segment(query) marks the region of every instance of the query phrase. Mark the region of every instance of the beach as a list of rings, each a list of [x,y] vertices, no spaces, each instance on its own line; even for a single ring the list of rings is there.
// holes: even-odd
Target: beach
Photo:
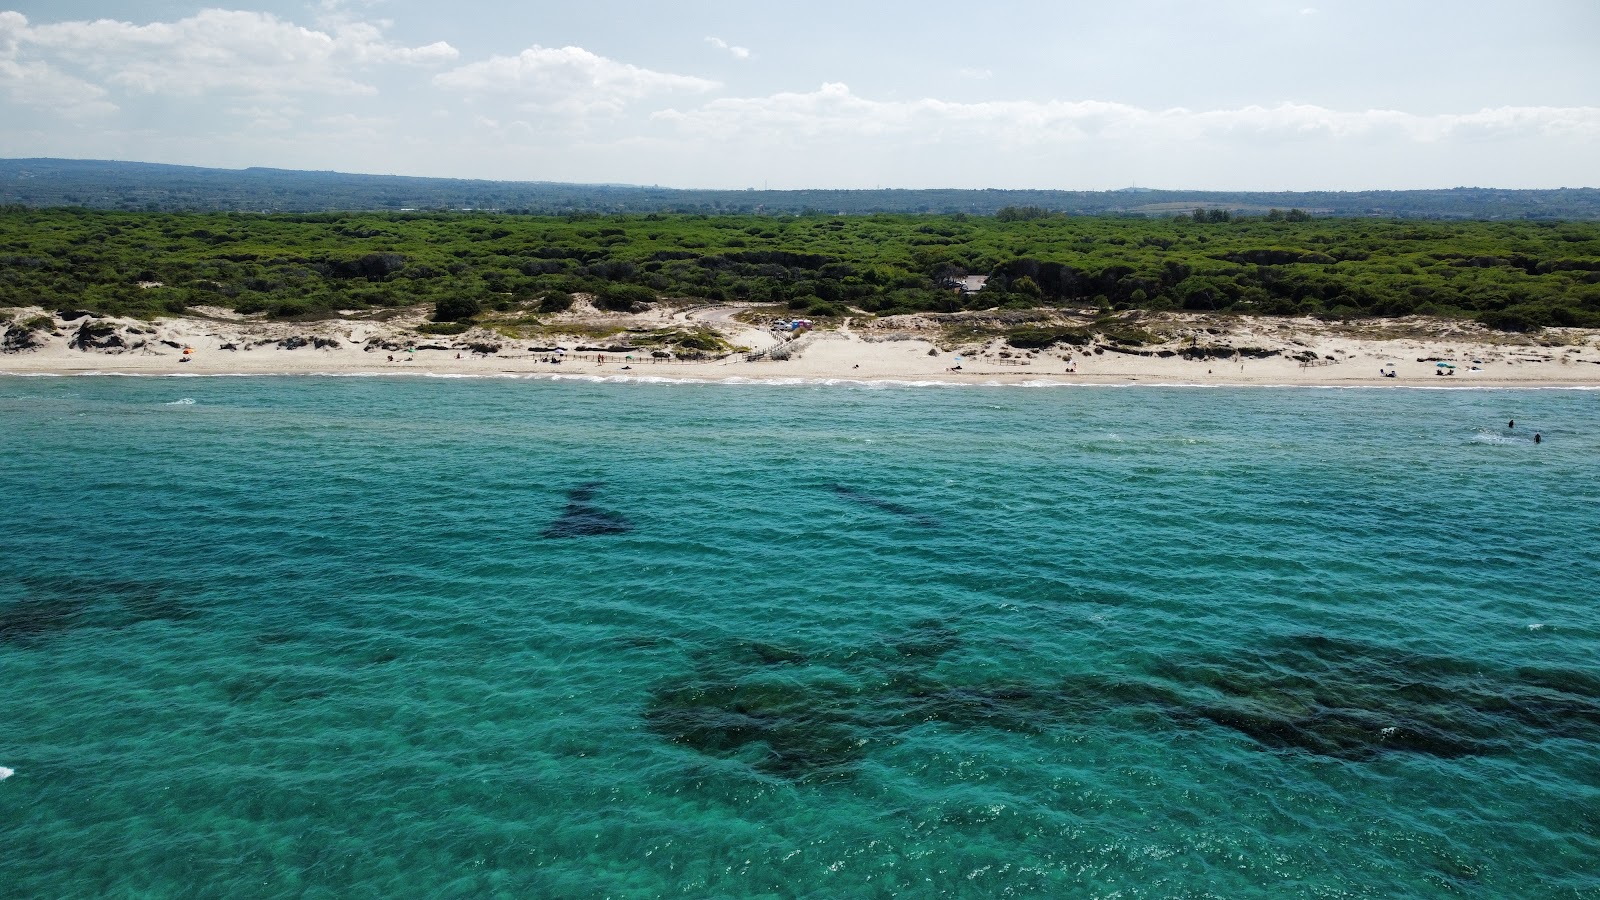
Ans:
[[[536,338],[488,322],[455,336],[418,333],[425,312],[304,322],[272,322],[223,311],[149,321],[81,316],[66,320],[40,309],[17,310],[12,323],[51,316],[54,326],[31,334],[33,347],[0,354],[0,373],[47,375],[104,374],[147,375],[389,374],[551,376],[619,379],[873,381],[997,384],[1135,384],[1463,387],[1590,387],[1600,385],[1600,331],[1554,328],[1532,335],[1498,333],[1469,322],[1417,319],[1332,323],[1309,319],[1152,314],[1131,319],[1152,339],[1134,346],[1107,340],[1026,350],[1005,343],[1005,316],[927,314],[811,323],[811,328],[774,327],[745,305],[663,306],[640,315],[607,315],[588,308],[545,324]],[[672,325],[691,326],[717,334],[736,350],[695,359],[632,345],[633,334]],[[98,339],[78,340],[85,322],[96,322]]]

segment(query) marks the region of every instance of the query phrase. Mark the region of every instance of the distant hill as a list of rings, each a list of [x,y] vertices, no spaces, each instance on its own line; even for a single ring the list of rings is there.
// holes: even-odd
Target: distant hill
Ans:
[[[636,186],[497,181],[369,175],[259,168],[235,170],[129,162],[50,159],[0,159],[0,203],[33,207],[77,206],[94,209],[295,212],[350,210],[486,210],[543,214],[653,212],[801,214],[952,213],[990,215],[1006,207],[1034,207],[1070,214],[1169,215],[1202,207],[1250,214],[1296,207],[1319,215],[1418,218],[1522,219],[1600,219],[1600,189],[1507,190],[1483,188],[1401,191],[1312,192],[1219,192],[1148,189],[1084,192],[1036,190],[884,189],[872,190],[699,190]]]

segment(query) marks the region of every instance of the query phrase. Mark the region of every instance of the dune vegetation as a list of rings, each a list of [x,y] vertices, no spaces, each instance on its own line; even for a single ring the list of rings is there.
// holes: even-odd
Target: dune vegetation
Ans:
[[[1600,223],[1543,221],[1420,221],[1312,217],[1295,210],[1241,218],[1213,209],[1165,218],[1065,216],[1031,208],[1009,208],[994,216],[944,215],[788,216],[664,214],[539,216],[478,213],[273,214],[124,212],[0,207],[0,307],[68,308],[143,317],[178,314],[201,305],[289,320],[429,303],[440,322],[465,321],[486,310],[558,313],[582,293],[603,309],[625,311],[665,299],[775,303],[812,317],[999,308],[1149,309],[1354,318],[1423,315],[1469,318],[1508,332],[1600,324]],[[964,292],[955,285],[965,275],[989,276],[982,291]]]

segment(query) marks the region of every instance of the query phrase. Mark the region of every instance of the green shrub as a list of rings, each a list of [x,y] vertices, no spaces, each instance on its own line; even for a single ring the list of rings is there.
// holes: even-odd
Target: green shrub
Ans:
[[[548,291],[539,298],[538,311],[545,313],[556,313],[563,312],[571,308],[575,300],[570,294],[560,291]]]
[[[1088,345],[1093,338],[1086,330],[1078,328],[1025,326],[1014,329],[1007,333],[1006,340],[1009,345],[1021,349],[1036,349],[1045,348],[1060,343],[1078,346]]]
[[[1160,342],[1157,337],[1145,330],[1121,324],[1099,327],[1100,332],[1109,342],[1124,346],[1137,347]]]
[[[730,348],[726,341],[709,332],[702,331],[688,334],[675,338],[673,342],[681,349],[687,350],[709,352],[721,352],[726,351]]]
[[[457,322],[470,319],[481,312],[481,307],[477,299],[471,297],[456,295],[440,298],[435,305],[435,312],[433,317],[435,322]]]
[[[655,293],[649,289],[638,285],[626,284],[606,284],[598,289],[595,295],[595,305],[601,309],[617,312],[633,312],[645,307],[657,300]]]
[[[288,299],[271,304],[269,311],[270,317],[280,319],[295,318],[307,315],[313,312],[311,304],[304,300],[296,299]]]

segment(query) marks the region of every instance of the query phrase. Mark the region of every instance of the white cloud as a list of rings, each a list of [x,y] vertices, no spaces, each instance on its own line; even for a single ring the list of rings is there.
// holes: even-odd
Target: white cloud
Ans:
[[[378,25],[362,22],[348,22],[333,27],[335,41],[351,58],[364,63],[396,63],[414,65],[431,65],[452,62],[460,56],[459,51],[447,42],[440,41],[420,47],[410,48],[389,43],[383,39],[382,30]]]
[[[750,58],[751,52],[745,47],[731,45],[720,38],[713,36],[707,36],[704,41],[715,47],[727,52],[737,59],[743,60]]]
[[[118,107],[106,99],[107,92],[99,87],[38,62],[22,63],[0,57],[0,93],[11,102],[55,110],[72,117],[104,114],[114,112]]]
[[[20,13],[13,11],[0,11],[0,58],[8,58],[14,56],[17,50],[21,35],[28,29],[28,19]]]
[[[669,109],[655,114],[657,120],[716,135],[778,140],[797,135],[812,137],[901,136],[922,144],[964,137],[1043,145],[1110,139],[1180,142],[1210,138],[1270,142],[1385,137],[1425,143],[1452,139],[1600,134],[1600,107],[1505,107],[1460,114],[1421,115],[1391,110],[1343,111],[1296,103],[1197,111],[1181,108],[1155,110],[1105,101],[1001,101],[958,103],[934,99],[880,101],[858,96],[842,83],[828,83],[814,92],[777,94],[753,98],[720,98],[690,110]]]
[[[373,94],[377,90],[360,79],[362,67],[383,64],[436,64],[457,58],[455,49],[442,42],[412,49],[386,42],[378,25],[347,21],[330,32],[304,28],[267,13],[208,9],[182,20],[141,25],[106,19],[45,24],[8,31],[0,42],[14,43],[19,53],[46,58],[50,64],[75,68],[107,85],[136,93],[193,96],[218,90],[271,97],[300,92],[338,94]]]
[[[19,59],[20,45],[28,30],[28,19],[19,13],[7,11],[0,13],[0,95],[14,103],[56,110],[69,116],[99,115],[115,111],[117,107],[106,99],[107,93],[104,89],[62,71],[42,61]]]
[[[547,48],[534,45],[513,58],[500,56],[465,65],[434,77],[435,84],[467,95],[507,99],[524,108],[578,114],[589,112],[619,113],[626,105],[652,95],[678,91],[704,92],[719,86],[713,81],[697,77],[659,72],[612,60],[578,47]]]
[[[303,111],[292,105],[255,104],[226,107],[225,112],[248,122],[252,127],[282,131],[293,127]]]

